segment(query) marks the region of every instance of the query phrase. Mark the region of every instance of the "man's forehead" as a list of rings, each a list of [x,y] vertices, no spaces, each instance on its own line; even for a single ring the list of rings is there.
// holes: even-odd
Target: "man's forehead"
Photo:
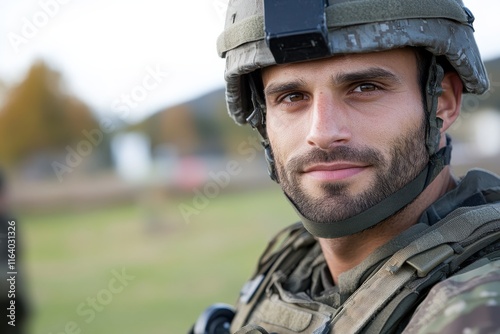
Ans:
[[[401,71],[407,72],[409,70],[416,74],[417,70],[416,57],[416,52],[411,48],[403,48],[388,51],[356,54],[342,54],[323,59],[293,63],[274,65],[261,70],[263,81],[265,85],[269,80],[289,77],[302,78],[306,76],[308,72],[322,74],[326,71],[339,81],[345,76],[354,73],[365,74],[371,78],[377,74],[383,77],[389,77],[389,73],[396,74]]]

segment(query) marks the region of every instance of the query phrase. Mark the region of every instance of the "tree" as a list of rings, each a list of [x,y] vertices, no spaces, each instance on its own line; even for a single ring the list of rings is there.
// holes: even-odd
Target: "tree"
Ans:
[[[32,66],[25,79],[18,86],[13,88],[6,97],[6,101],[0,112],[0,160],[4,166],[10,168],[15,167],[33,155],[43,153],[57,154],[63,151],[66,146],[74,144],[82,139],[82,131],[98,128],[98,124],[87,106],[76,98],[67,93],[63,87],[63,82],[59,73],[51,69],[44,63],[39,61]]]

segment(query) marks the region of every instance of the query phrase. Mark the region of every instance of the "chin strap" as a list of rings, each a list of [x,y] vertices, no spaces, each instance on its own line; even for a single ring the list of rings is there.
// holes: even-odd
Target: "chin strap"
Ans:
[[[319,223],[304,217],[297,207],[297,205],[287,196],[292,205],[301,219],[305,228],[314,236],[320,238],[337,238],[354,234],[372,227],[393,215],[409,204],[430,184],[446,165],[450,164],[451,156],[451,140],[447,136],[447,145],[434,154],[425,168],[418,174],[416,178],[394,193],[377,204],[358,214],[345,220]]]

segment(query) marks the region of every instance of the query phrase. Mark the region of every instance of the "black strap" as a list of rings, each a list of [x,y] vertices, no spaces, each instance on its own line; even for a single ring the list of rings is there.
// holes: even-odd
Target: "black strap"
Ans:
[[[320,238],[336,238],[357,233],[374,226],[380,222],[395,214],[418,196],[435,178],[444,167],[451,162],[451,141],[448,137],[448,145],[442,148],[432,157],[424,170],[418,174],[415,179],[394,193],[377,204],[357,215],[341,221],[324,222],[322,223],[310,220],[303,216],[293,201],[287,197],[299,216],[300,216],[305,228],[313,235]]]

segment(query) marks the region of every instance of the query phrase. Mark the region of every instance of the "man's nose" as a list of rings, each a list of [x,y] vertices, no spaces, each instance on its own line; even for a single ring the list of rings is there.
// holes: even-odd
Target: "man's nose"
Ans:
[[[337,145],[344,145],[350,140],[352,136],[349,123],[348,110],[348,106],[337,99],[332,94],[326,93],[322,93],[315,96],[309,120],[309,129],[307,137],[307,141],[309,145],[317,147],[324,150],[328,150]]]

